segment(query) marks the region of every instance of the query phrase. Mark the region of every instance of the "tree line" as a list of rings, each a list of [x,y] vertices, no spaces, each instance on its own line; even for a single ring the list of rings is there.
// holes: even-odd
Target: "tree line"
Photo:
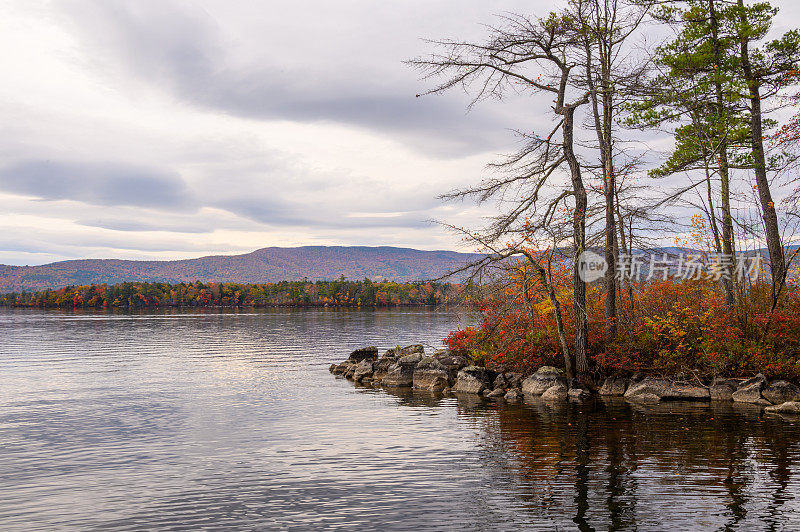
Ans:
[[[360,307],[429,306],[459,303],[462,297],[463,289],[461,285],[441,282],[415,282],[399,283],[388,281],[374,282],[368,279],[356,281],[341,278],[333,281],[286,281],[262,284],[208,283],[199,282],[174,284],[153,282],[129,282],[111,285],[103,284],[64,287],[59,289],[34,292],[0,294],[0,306],[15,307],[60,308],[122,308],[129,309],[167,307],[216,307],[325,306]]]

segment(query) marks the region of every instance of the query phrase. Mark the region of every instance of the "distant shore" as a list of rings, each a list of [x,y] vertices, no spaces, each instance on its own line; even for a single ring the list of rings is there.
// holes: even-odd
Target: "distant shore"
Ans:
[[[427,307],[460,303],[463,297],[463,286],[456,284],[433,282],[412,282],[372,281],[368,279],[353,281],[341,278],[334,281],[288,281],[260,284],[218,283],[205,283],[198,281],[191,283],[126,282],[112,285],[98,284],[71,286],[46,291],[0,293],[0,306],[7,307],[45,308],[130,309],[161,308],[210,308],[329,307],[356,308]]]

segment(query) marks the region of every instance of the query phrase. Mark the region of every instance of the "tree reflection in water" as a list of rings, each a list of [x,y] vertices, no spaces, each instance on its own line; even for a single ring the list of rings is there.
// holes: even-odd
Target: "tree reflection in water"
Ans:
[[[549,404],[533,398],[521,404],[485,400],[476,396],[445,396],[409,390],[389,391],[403,407],[456,408],[459,421],[481,428],[477,445],[485,451],[484,472],[504,495],[515,497],[532,523],[567,529],[594,530],[660,529],[665,526],[686,530],[783,529],[800,527],[800,508],[794,493],[800,493],[796,465],[800,456],[800,418],[765,415],[759,407],[730,403],[667,403],[639,406],[620,399],[598,399],[586,404]]]

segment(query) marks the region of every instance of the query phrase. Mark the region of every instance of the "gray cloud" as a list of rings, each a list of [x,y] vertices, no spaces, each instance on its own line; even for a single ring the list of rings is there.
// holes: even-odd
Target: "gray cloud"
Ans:
[[[113,218],[97,218],[95,219],[89,219],[77,220],[76,223],[87,227],[93,227],[125,232],[138,232],[142,231],[151,232],[169,232],[192,233],[199,234],[212,232],[214,229],[212,225],[204,222],[196,224],[188,223],[177,223],[159,220],[157,221],[147,221],[131,219]]]
[[[77,3],[68,11],[79,34],[95,57],[124,68],[146,83],[159,86],[196,105],[248,118],[305,122],[333,122],[354,125],[387,134],[432,156],[459,156],[507,147],[512,140],[507,128],[522,126],[518,111],[510,106],[481,106],[466,116],[467,97],[454,93],[445,98],[414,96],[431,84],[416,80],[417,74],[399,62],[417,53],[417,42],[410,46],[406,55],[386,57],[374,50],[375,42],[359,41],[357,47],[352,45],[359,35],[350,35],[350,41],[310,32],[302,37],[319,46],[314,54],[298,56],[305,45],[273,37],[268,30],[257,44],[263,50],[254,58],[239,60],[234,55],[236,41],[224,33],[200,10],[160,0],[156,2],[138,0],[134,2]],[[371,9],[362,14],[364,25],[386,21],[370,21],[367,16]],[[385,38],[390,39],[395,28],[387,26]],[[302,25],[301,19],[289,22]]]
[[[28,160],[16,163],[0,170],[0,190],[22,195],[28,195],[47,200],[75,200],[90,204],[108,206],[136,206],[160,209],[188,209],[196,206],[192,193],[178,174],[162,170],[111,162],[74,162],[43,160]]]

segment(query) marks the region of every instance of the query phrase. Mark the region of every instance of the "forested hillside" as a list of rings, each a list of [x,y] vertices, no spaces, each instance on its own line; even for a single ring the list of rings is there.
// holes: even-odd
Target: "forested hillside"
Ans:
[[[475,255],[446,251],[424,251],[404,248],[384,247],[342,247],[308,246],[295,248],[263,248],[247,254],[230,256],[211,256],[194,259],[167,261],[139,261],[108,259],[90,259],[66,261],[37,266],[12,266],[0,265],[0,292],[39,291],[73,285],[110,284],[133,282],[188,283],[196,281],[222,283],[275,283],[287,280],[334,280],[343,276],[350,279],[369,279],[403,282],[435,279],[473,259]]]

